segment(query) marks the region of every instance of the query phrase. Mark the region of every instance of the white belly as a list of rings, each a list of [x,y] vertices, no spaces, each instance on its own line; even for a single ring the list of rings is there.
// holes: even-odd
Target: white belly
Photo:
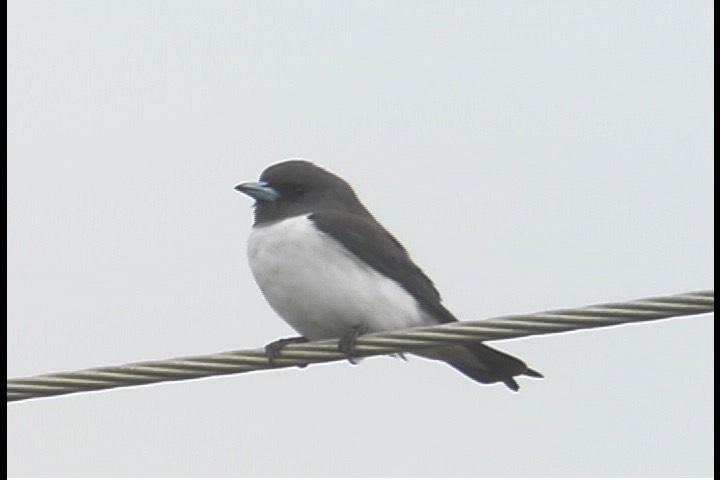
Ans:
[[[267,225],[253,228],[248,241],[249,263],[257,283],[269,303],[278,314],[300,334],[311,340],[341,337],[356,325],[368,332],[399,329],[427,324],[426,318],[415,299],[396,282],[378,273],[362,262],[355,259],[339,242],[316,230],[306,215]]]

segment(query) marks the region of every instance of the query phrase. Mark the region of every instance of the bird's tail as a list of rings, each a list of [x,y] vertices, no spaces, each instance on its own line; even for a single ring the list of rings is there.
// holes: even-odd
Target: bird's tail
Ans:
[[[444,361],[467,376],[481,383],[487,384],[501,382],[514,391],[519,391],[519,385],[513,377],[522,375],[539,378],[543,378],[542,374],[528,367],[522,360],[480,343],[469,345],[440,347],[420,352],[412,352],[418,355],[432,359]]]

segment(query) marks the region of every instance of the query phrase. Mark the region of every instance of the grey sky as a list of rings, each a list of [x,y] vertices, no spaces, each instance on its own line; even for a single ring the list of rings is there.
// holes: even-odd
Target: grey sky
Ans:
[[[659,2],[316,1],[156,2],[10,1],[8,11],[8,377],[256,347],[293,332],[270,310],[253,281],[245,257],[245,242],[251,223],[251,202],[231,188],[240,181],[255,179],[266,165],[294,156],[310,158],[349,180],[375,215],[399,237],[440,289],[446,304],[460,318],[475,319],[714,287],[713,2],[707,1]],[[345,363],[31,401],[8,406],[8,476],[713,476],[713,315],[655,323],[497,343],[547,375],[545,381],[523,379],[520,393],[475,384],[443,364],[421,360],[368,359],[355,368]]]

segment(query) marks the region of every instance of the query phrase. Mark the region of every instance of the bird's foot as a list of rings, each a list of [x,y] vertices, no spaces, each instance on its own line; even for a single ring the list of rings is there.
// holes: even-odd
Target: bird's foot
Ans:
[[[268,359],[269,365],[275,366],[276,364],[275,360],[279,356],[281,351],[286,345],[296,343],[305,343],[309,341],[307,338],[301,336],[299,337],[295,337],[283,338],[272,342],[266,345],[264,349]],[[301,368],[305,368],[308,364],[302,364],[298,366]]]
[[[338,343],[338,350],[346,355],[349,362],[354,365],[358,364],[358,360],[352,356],[355,352],[356,343],[358,337],[365,333],[366,329],[362,326],[358,325],[353,327],[341,337]]]

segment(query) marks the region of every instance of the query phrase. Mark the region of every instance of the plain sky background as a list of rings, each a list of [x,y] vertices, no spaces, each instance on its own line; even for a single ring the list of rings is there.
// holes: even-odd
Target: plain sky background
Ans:
[[[253,281],[244,255],[253,203],[232,189],[237,182],[256,179],[263,167],[289,157],[307,157],[347,178],[377,217],[399,237],[443,293],[445,303],[459,318],[474,319],[714,288],[713,2],[709,1],[496,1],[22,1],[8,5],[8,377],[13,377],[255,347],[293,333],[268,307]],[[668,321],[496,343],[547,375],[545,380],[522,379],[518,395],[500,386],[480,386],[439,362],[371,358],[355,367],[342,363],[37,400],[8,405],[8,476],[713,476],[713,315]]]

